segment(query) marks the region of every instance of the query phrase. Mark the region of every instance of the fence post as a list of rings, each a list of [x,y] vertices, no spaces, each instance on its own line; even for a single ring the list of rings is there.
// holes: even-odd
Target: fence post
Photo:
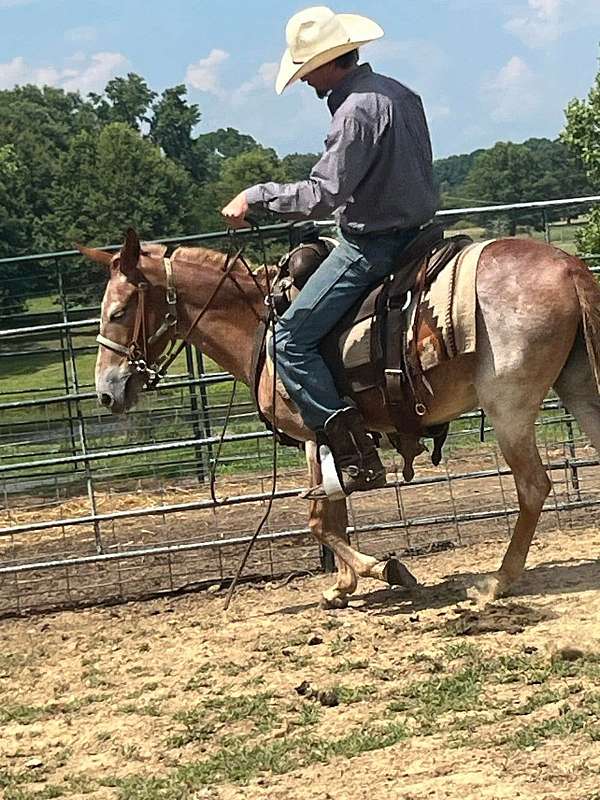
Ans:
[[[208,395],[206,387],[202,382],[199,386],[199,392],[201,404],[201,411],[202,425],[205,439],[212,437],[212,430],[210,418],[210,409]],[[196,353],[196,365],[198,377],[200,380],[205,373],[203,356],[200,350],[194,348]],[[213,460],[213,445],[209,443],[207,446],[207,462],[210,471]]]
[[[67,348],[69,355],[71,378],[71,385],[66,387],[68,395],[71,388],[75,395],[79,395],[79,384],[77,371],[75,350],[73,344],[73,338],[69,328],[65,327],[65,336]],[[81,454],[86,457],[88,450],[85,421],[80,402],[77,396],[74,402],[76,418],[75,422],[78,432]],[[62,271],[59,259],[55,258],[55,262],[58,275],[58,285],[62,311],[63,323],[67,326],[69,319],[68,301],[65,292]],[[85,459],[83,463],[84,467],[87,492],[93,517],[97,516],[97,511],[92,472],[89,461]],[[99,522],[94,518],[93,526],[97,554],[103,554],[104,550]],[[73,404],[68,401],[67,406],[71,424],[75,421],[72,416]]]
[[[199,407],[193,353],[192,345],[187,345],[185,349],[187,370],[190,381],[189,386],[190,404],[193,434],[195,439],[202,439],[201,419],[199,413]],[[196,445],[194,449],[196,461],[197,478],[200,483],[204,482],[206,474],[203,451],[201,445]]]

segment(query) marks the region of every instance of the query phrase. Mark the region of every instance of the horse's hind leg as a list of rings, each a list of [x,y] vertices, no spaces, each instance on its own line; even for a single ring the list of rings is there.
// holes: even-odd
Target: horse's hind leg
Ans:
[[[554,387],[564,405],[575,418],[583,431],[589,438],[596,449],[600,454],[600,398],[589,362],[585,344],[581,335],[579,334],[564,367],[555,383]]]
[[[495,576],[486,581],[485,594],[495,598],[504,595],[522,574],[530,546],[544,502],[550,491],[550,482],[541,461],[535,439],[535,421],[538,411],[538,402],[532,407],[531,401],[524,397],[511,408],[506,404],[501,412],[499,405],[486,409],[494,428],[500,449],[513,474],[519,502],[519,513],[510,542],[499,569]]]

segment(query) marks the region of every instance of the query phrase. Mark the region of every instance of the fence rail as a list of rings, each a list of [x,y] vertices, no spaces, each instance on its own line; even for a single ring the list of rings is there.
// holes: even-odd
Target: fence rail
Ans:
[[[21,262],[45,277],[26,297],[16,297],[19,312],[5,316],[0,334],[0,614],[143,595],[228,578],[269,496],[271,436],[260,427],[248,392],[243,388],[234,406],[231,431],[220,437],[232,378],[188,347],[179,358],[170,379],[145,396],[140,408],[121,421],[97,409],[92,383],[97,308],[77,301],[77,283],[73,277],[78,250],[0,259],[0,285],[15,286],[2,269]],[[477,411],[454,422],[443,466],[434,471],[423,462],[419,478],[409,485],[400,480],[393,454],[386,454],[390,488],[351,500],[349,533],[357,543],[376,553],[425,550],[433,546],[465,544],[477,537],[506,534],[517,500],[491,433]],[[541,526],[574,525],[593,517],[600,505],[600,476],[595,468],[598,463],[570,416],[555,400],[547,400],[537,428],[553,486]],[[260,536],[248,570],[254,575],[271,576],[296,568],[322,569],[322,554],[308,536],[305,520],[306,503],[296,497],[305,480],[302,456],[292,451],[283,451],[281,478],[267,531]],[[553,225],[548,216],[566,208],[588,207],[600,201],[600,196],[535,203],[453,209],[440,212],[441,219],[486,219],[508,213],[513,216],[540,214],[540,236],[551,242],[556,235],[570,248],[577,225]],[[294,227],[284,223],[262,229],[274,254],[281,250]],[[224,231],[158,240],[167,244],[224,241]],[[208,480],[221,446],[217,496],[211,496]],[[588,255],[591,264],[600,256]]]

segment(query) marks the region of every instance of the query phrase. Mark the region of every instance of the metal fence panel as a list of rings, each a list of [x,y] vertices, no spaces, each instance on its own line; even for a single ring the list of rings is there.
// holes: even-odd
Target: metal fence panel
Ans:
[[[93,389],[93,366],[96,350],[97,306],[81,300],[74,277],[78,254],[69,252],[0,261],[0,289],[3,264],[26,263],[45,277],[24,297],[15,296],[15,309],[3,317],[0,341],[0,614],[115,600],[195,587],[230,578],[248,538],[262,515],[271,490],[271,435],[261,429],[248,390],[239,390],[219,461],[216,498],[212,498],[208,482],[228,404],[232,379],[189,347],[183,352],[160,389],[147,393],[136,410],[119,419],[98,408]],[[350,533],[356,544],[375,554],[417,552],[466,544],[481,537],[506,536],[518,508],[510,474],[478,412],[453,423],[442,466],[434,469],[421,456],[416,480],[408,486],[399,478],[400,466],[391,450],[384,454],[391,484],[388,489],[350,498]],[[537,429],[540,448],[552,478],[552,489],[539,530],[588,524],[595,519],[600,501],[596,455],[566,412],[551,399],[546,404]],[[280,474],[273,511],[248,563],[247,574],[261,578],[322,567],[321,553],[306,528],[307,503],[296,496],[306,480],[302,453],[280,450]],[[562,206],[558,202],[487,208],[485,219],[502,214],[540,213],[539,235],[572,248],[574,227],[549,223],[547,210]],[[290,226],[271,227],[270,258],[285,249]],[[473,219],[483,209],[459,209],[443,213],[474,231]],[[180,238],[177,242],[210,240],[222,245],[223,233]],[[478,226],[480,236],[488,236],[492,222]]]

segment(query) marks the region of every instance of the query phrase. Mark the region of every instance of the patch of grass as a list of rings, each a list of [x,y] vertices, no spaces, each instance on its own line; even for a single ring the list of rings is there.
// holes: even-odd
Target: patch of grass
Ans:
[[[567,736],[582,731],[585,727],[589,720],[589,715],[582,711],[572,709],[567,704],[560,709],[559,716],[539,722],[530,724],[512,733],[503,743],[508,743],[518,749],[534,749],[550,738]]]
[[[16,704],[9,704],[0,707],[0,724],[4,724],[14,722],[25,725],[44,719],[48,716],[48,708],[44,706],[32,706]]]
[[[378,694],[377,687],[373,685],[367,684],[366,685],[352,686],[338,685],[334,686],[331,690],[336,696],[340,704],[351,704],[361,702],[372,698]]]
[[[408,734],[404,726],[396,722],[381,726],[362,727],[341,738],[332,740],[303,736],[279,740],[248,747],[246,741],[238,738],[227,740],[216,754],[207,759],[180,766],[168,777],[160,778],[137,776],[104,783],[118,788],[121,800],[180,800],[191,795],[199,787],[227,782],[242,784],[263,773],[282,774],[301,767],[317,763],[327,763],[334,757],[353,758],[361,753],[391,746],[407,738]]]
[[[128,714],[136,714],[142,716],[152,716],[156,717],[162,715],[161,707],[161,703],[157,701],[151,701],[147,703],[138,705],[133,703],[129,703],[119,707],[117,710],[121,713]]]
[[[269,731],[278,718],[272,703],[273,697],[271,693],[265,692],[254,695],[230,696],[216,696],[208,699],[193,709],[176,713],[174,718],[184,725],[184,731],[176,735],[169,740],[170,744],[179,747],[194,741],[205,741],[214,734],[218,728],[244,720],[252,720],[256,731],[263,733]]]
[[[322,715],[322,709],[316,704],[307,702],[303,702],[300,708],[300,713],[297,722],[298,725],[303,726],[309,726],[317,724],[320,720]]]
[[[483,687],[484,669],[478,664],[468,665],[452,674],[432,678],[411,684],[404,693],[405,698],[410,701],[409,705],[417,715],[431,720],[449,711],[465,711],[474,710],[480,707],[480,700]]]
[[[535,692],[529,696],[525,702],[515,708],[507,710],[510,715],[527,715],[545,706],[559,701],[564,699],[566,695],[570,694],[569,690],[552,689],[548,688]]]
[[[345,660],[335,666],[333,671],[336,673],[345,673],[354,671],[363,670],[367,669],[369,665],[368,659],[359,659],[357,660]]]
[[[474,645],[468,642],[462,642],[462,641],[447,645],[442,652],[443,658],[449,661],[454,661],[460,659],[468,659],[472,661],[481,661],[481,651]]]
[[[64,787],[49,784],[40,790],[30,790],[23,785],[32,782],[38,781],[43,777],[44,770],[36,770],[35,776],[30,772],[9,772],[0,768],[0,790],[1,795],[4,800],[50,800],[64,795],[66,791]]]
[[[331,641],[329,645],[332,656],[337,656],[348,650],[352,643],[352,639],[348,636],[342,636],[338,633],[332,641]]]
[[[78,711],[91,704],[103,702],[110,699],[110,695],[92,694],[75,698],[67,703],[61,702],[53,702],[43,706],[31,706],[16,704],[5,704],[0,707],[0,724],[15,722],[19,724],[26,725],[62,714],[67,715]]]

